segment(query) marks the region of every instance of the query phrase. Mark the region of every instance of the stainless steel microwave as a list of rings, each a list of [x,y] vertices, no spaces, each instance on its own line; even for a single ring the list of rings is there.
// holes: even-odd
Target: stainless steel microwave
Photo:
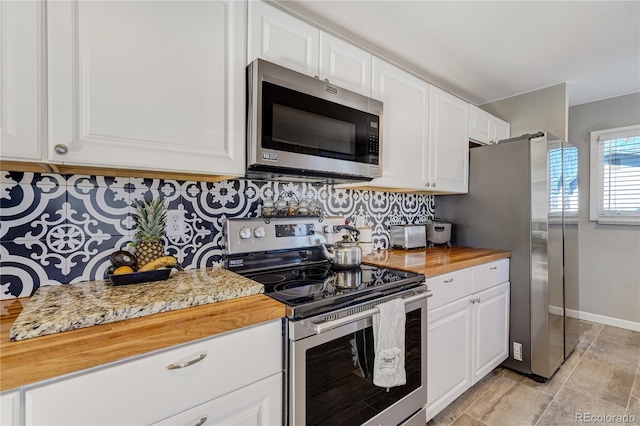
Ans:
[[[382,123],[382,102],[262,60],[258,58],[247,67],[248,114],[247,125],[247,177],[261,179],[293,178],[300,180],[335,182],[366,181],[382,175],[381,155],[383,146],[381,127]]]

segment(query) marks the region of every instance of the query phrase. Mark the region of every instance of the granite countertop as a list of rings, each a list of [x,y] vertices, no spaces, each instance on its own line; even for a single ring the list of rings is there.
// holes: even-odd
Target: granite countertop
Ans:
[[[135,318],[259,294],[264,292],[263,285],[224,269],[216,267],[177,272],[165,281],[113,286],[109,280],[104,280],[65,285],[40,287],[17,318],[10,330],[10,340],[15,341],[66,331]]]

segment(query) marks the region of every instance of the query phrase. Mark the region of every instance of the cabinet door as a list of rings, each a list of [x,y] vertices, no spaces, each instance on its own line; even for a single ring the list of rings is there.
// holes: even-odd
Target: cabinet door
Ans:
[[[318,76],[319,41],[320,30],[281,11],[260,1],[249,1],[248,53],[247,64],[257,58],[261,58],[293,70],[312,76]]]
[[[367,96],[371,96],[371,80],[372,56],[371,54],[329,34],[322,32],[320,34],[320,56],[319,61],[320,78],[341,87]]]
[[[469,107],[470,114],[469,118],[470,122],[469,129],[469,138],[481,144],[489,144],[492,138],[492,130],[493,126],[491,114],[475,106],[470,104]]]
[[[507,358],[509,354],[509,336],[509,295],[510,283],[506,282],[497,286],[472,295],[471,299],[473,303],[473,334],[472,361],[472,385],[478,381]]]
[[[262,379],[282,373],[282,326],[280,320],[266,323],[213,337],[89,371],[55,381],[49,381],[27,387],[25,394],[25,419],[27,425],[132,425],[153,423],[232,392]]]
[[[428,328],[428,354],[427,361],[428,365],[427,416],[427,422],[465,391],[471,385],[470,356],[472,340],[471,331],[471,308],[469,296],[429,311]]]
[[[494,116],[492,120],[492,124],[491,141],[496,142],[505,139],[511,138],[510,131],[510,124]]]
[[[236,175],[244,174],[245,136],[245,2],[228,1],[178,1],[149,2],[115,1],[102,2],[82,1],[50,1],[47,8],[49,76],[49,157],[52,162],[96,166],[167,171],[181,171]]]
[[[466,102],[437,88],[432,86],[430,95],[429,134],[429,160],[428,164],[430,189],[437,192],[464,193],[468,192],[469,108]]]
[[[249,426],[282,425],[282,374],[277,374],[213,400],[205,403],[155,424],[158,425],[193,425],[204,426],[208,425]]]
[[[0,154],[2,160],[20,160],[33,161],[42,159],[44,139],[42,121],[44,116],[43,83],[44,58],[43,49],[43,8],[43,1],[1,1],[0,6]]]
[[[0,426],[12,426],[21,424],[20,417],[20,391],[16,390],[2,393],[0,396]]]
[[[372,96],[383,102],[382,143],[383,156],[382,161],[383,177],[372,180],[371,185],[376,185],[378,180],[382,186],[424,190],[424,182],[428,133],[428,112],[429,84],[386,62],[374,57],[372,62],[373,76]]]

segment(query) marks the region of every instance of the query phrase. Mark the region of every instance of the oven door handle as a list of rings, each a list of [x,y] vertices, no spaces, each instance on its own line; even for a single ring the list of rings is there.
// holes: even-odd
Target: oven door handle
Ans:
[[[370,309],[334,320],[326,321],[312,325],[317,335],[330,330],[371,316],[379,312],[379,308],[375,307]],[[427,291],[422,293],[405,298],[403,298],[405,305],[430,297],[432,293]]]

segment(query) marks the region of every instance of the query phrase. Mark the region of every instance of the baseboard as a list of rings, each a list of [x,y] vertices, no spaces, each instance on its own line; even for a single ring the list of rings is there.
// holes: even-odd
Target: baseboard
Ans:
[[[569,309],[567,309],[566,314],[568,317],[585,320],[598,323],[640,332],[640,323],[607,316]],[[562,307],[550,305],[549,310],[550,313],[556,315],[562,315]]]
[[[627,320],[606,316],[582,311],[578,311],[570,309],[567,309],[566,312],[567,316],[570,317],[589,321],[603,324],[626,329],[640,332],[640,322],[635,322]]]

